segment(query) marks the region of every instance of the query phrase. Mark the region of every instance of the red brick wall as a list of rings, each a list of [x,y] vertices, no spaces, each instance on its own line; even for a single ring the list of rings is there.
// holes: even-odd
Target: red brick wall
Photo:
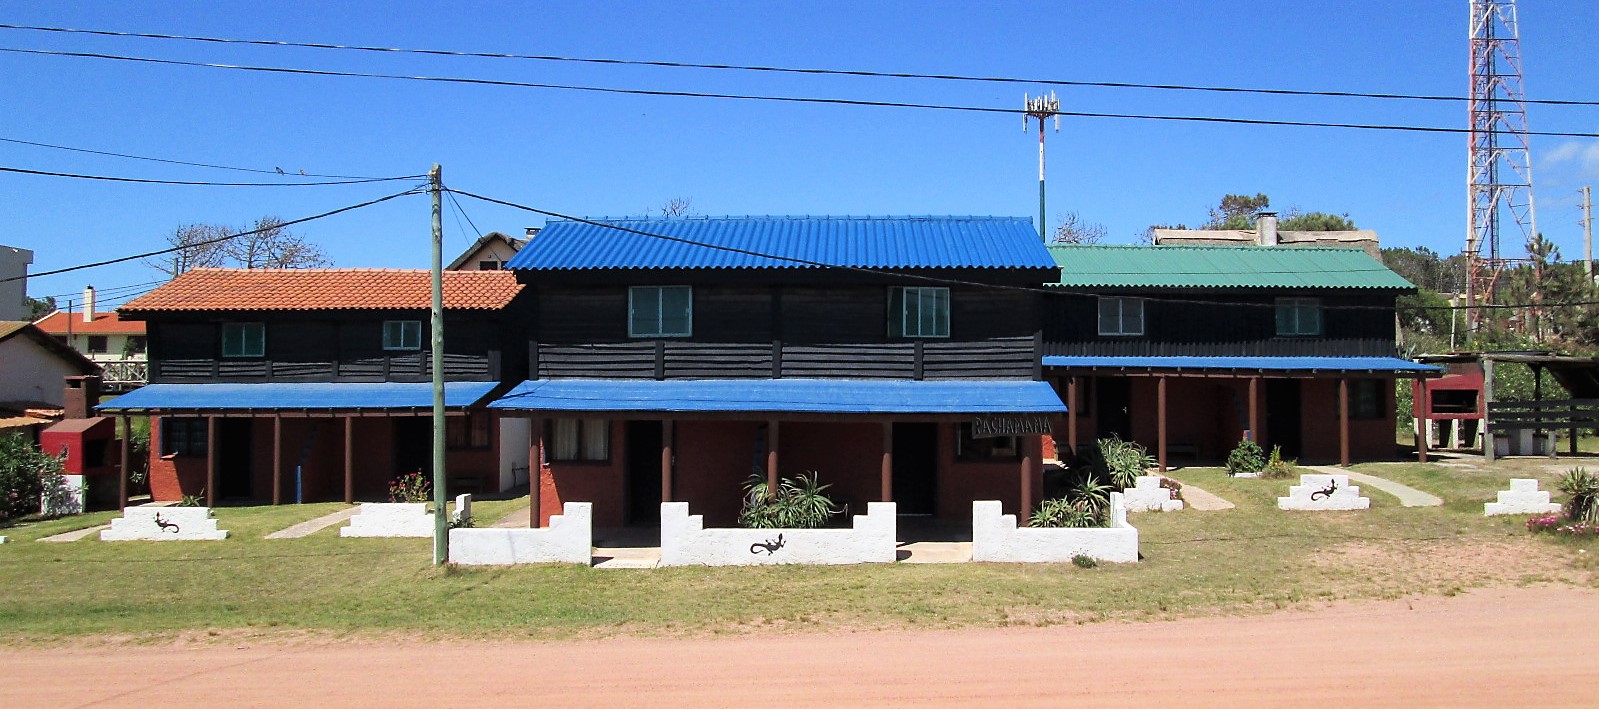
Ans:
[[[866,503],[879,500],[881,493],[881,468],[883,448],[883,424],[879,422],[841,423],[785,422],[780,427],[779,471],[783,477],[793,477],[802,473],[816,472],[821,482],[832,486],[826,491],[835,501],[848,504],[851,514],[866,514]]]
[[[1301,384],[1303,432],[1303,453],[1300,459],[1305,462],[1336,463],[1340,456],[1338,379],[1305,379]],[[1392,388],[1386,379],[1378,389],[1382,398],[1379,408],[1386,415],[1375,419],[1349,419],[1350,454],[1352,462],[1364,460],[1390,460],[1396,457],[1395,429],[1396,419]],[[1353,380],[1351,380],[1350,407],[1353,412]]]
[[[592,522],[595,527],[623,527],[625,517],[624,496],[624,421],[612,420],[610,426],[610,460],[601,462],[547,462],[542,468],[540,509],[541,525],[548,525],[548,516],[561,514],[564,501],[593,502]],[[544,422],[535,419],[535,425],[542,426]]]
[[[1020,507],[1021,487],[1021,460],[982,462],[956,460],[955,439],[957,424],[945,423],[939,425],[939,465],[937,483],[937,518],[959,520],[970,519],[972,500],[1000,500],[1005,513],[1015,514]],[[1031,456],[1032,465],[1031,474],[1032,501],[1035,506],[1040,500],[1042,485],[1042,467],[1040,463],[1043,450],[1042,437],[1023,437],[1020,441],[1023,455]]]
[[[200,495],[205,487],[207,460],[203,457],[164,457],[160,455],[161,427],[162,417],[151,417],[149,480],[153,501],[178,501],[185,495]]]

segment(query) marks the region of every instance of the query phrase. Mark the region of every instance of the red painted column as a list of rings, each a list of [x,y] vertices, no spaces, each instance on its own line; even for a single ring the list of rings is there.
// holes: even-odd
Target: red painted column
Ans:
[[[884,422],[882,426],[883,430],[883,447],[880,474],[880,502],[892,502],[893,470],[893,422]]]
[[[1248,422],[1250,433],[1250,439],[1258,445],[1262,439],[1260,434],[1258,408],[1258,393],[1259,377],[1250,377],[1248,384]]]
[[[1068,402],[1067,406],[1068,432],[1068,446],[1072,458],[1061,458],[1057,450],[1056,459],[1069,460],[1075,458],[1078,444],[1077,416],[1079,397],[1079,378],[1075,376],[1070,376],[1067,381]]]
[[[273,438],[272,505],[281,505],[282,480],[282,419],[281,415],[274,414]]]
[[[1167,377],[1161,375],[1157,380],[1157,450],[1159,471],[1163,473],[1167,471]]]
[[[121,450],[121,456],[119,482],[119,510],[125,510],[127,506],[129,495],[128,489],[130,476],[131,454],[130,446],[131,432],[131,418],[124,414],[121,418],[123,435],[120,442]],[[160,442],[153,437],[150,445],[153,450],[160,451]]]
[[[206,417],[207,424],[207,461],[205,494],[207,507],[214,507],[217,482],[217,462],[218,454],[217,417],[213,416]]]
[[[1350,464],[1349,408],[1348,378],[1339,378],[1339,410],[1340,466],[1346,466]]]
[[[1031,476],[1033,459],[1030,448],[1023,453],[1020,464],[1020,502],[1017,519],[1018,527],[1028,526],[1032,505],[1032,493]],[[1024,438],[1021,445],[1027,445]]]
[[[779,439],[779,421],[771,420],[768,425],[767,448],[767,482],[769,499],[775,499],[778,487],[778,461]]]
[[[672,473],[674,422],[670,418],[662,421],[661,477],[661,502],[672,502],[673,480]]]
[[[1414,426],[1417,430],[1416,441],[1419,462],[1428,462],[1428,448],[1430,444],[1430,419],[1428,415],[1431,403],[1426,399],[1426,391],[1422,379],[1412,379],[1412,401]]]
[[[354,428],[353,424],[354,416],[346,416],[344,420],[345,445],[344,466],[344,500],[346,504],[353,504],[353,440]]]
[[[544,428],[542,419],[530,418],[531,433],[529,453],[530,517],[530,528],[540,528],[542,523],[541,504],[543,445],[543,436]]]

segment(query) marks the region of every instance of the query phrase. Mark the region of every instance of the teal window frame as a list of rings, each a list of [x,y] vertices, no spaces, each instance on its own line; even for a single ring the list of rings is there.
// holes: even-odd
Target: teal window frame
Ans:
[[[1276,333],[1279,337],[1318,337],[1324,334],[1323,310],[1320,298],[1294,297],[1284,297],[1275,299]]]
[[[260,358],[265,356],[266,327],[264,323],[256,322],[244,322],[240,323],[224,323],[222,327],[222,358]]]
[[[382,347],[385,351],[417,351],[421,349],[421,342],[422,324],[420,320],[392,320],[383,322]]]
[[[888,333],[890,337],[925,339],[950,337],[950,321],[951,299],[950,288],[916,286],[912,287],[895,287],[890,290],[888,321]]]
[[[628,321],[628,333],[630,337],[692,337],[693,311],[693,295],[692,286],[679,286],[634,286],[629,288]]]
[[[1100,296],[1097,305],[1097,333],[1102,336],[1130,337],[1143,336],[1145,332],[1145,300],[1141,298],[1116,296]]]

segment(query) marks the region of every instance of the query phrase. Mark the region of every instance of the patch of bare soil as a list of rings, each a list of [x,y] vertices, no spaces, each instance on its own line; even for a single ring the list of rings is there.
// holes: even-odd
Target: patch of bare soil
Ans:
[[[1408,584],[1407,588],[1438,588],[1511,585],[1532,582],[1582,583],[1589,575],[1574,569],[1563,550],[1529,539],[1514,541],[1479,541],[1469,545],[1443,541],[1421,541],[1401,543],[1349,542],[1325,548],[1308,560],[1313,566],[1337,575],[1356,575]]]
[[[475,644],[398,641],[187,647],[0,648],[0,707],[116,706],[204,707],[225,706],[503,706],[518,705],[663,707],[968,706],[1001,702],[1053,705],[1156,706],[1427,706],[1588,705],[1599,692],[1599,659],[1582,650],[1591,640],[1588,622],[1599,613],[1599,591],[1550,586],[1472,591],[1458,596],[1331,604],[1317,609],[1243,618],[1200,618],[1169,622],[923,632],[772,635],[662,639],[626,638],[576,642]]]

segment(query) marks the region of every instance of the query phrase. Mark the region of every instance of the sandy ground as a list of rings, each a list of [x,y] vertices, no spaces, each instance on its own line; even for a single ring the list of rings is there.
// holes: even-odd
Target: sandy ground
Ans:
[[[985,706],[1000,700],[1014,705],[1229,706],[1506,706],[1533,702],[1541,706],[1595,706],[1599,701],[1599,658],[1592,646],[1592,620],[1599,616],[1599,592],[1566,587],[1478,590],[1455,597],[1348,603],[1267,616],[1023,629],[607,640],[560,643],[453,644],[420,642],[297,642],[141,647],[94,644],[59,648],[0,649],[0,707],[136,706],[169,709],[197,706],[604,706],[608,707]]]

